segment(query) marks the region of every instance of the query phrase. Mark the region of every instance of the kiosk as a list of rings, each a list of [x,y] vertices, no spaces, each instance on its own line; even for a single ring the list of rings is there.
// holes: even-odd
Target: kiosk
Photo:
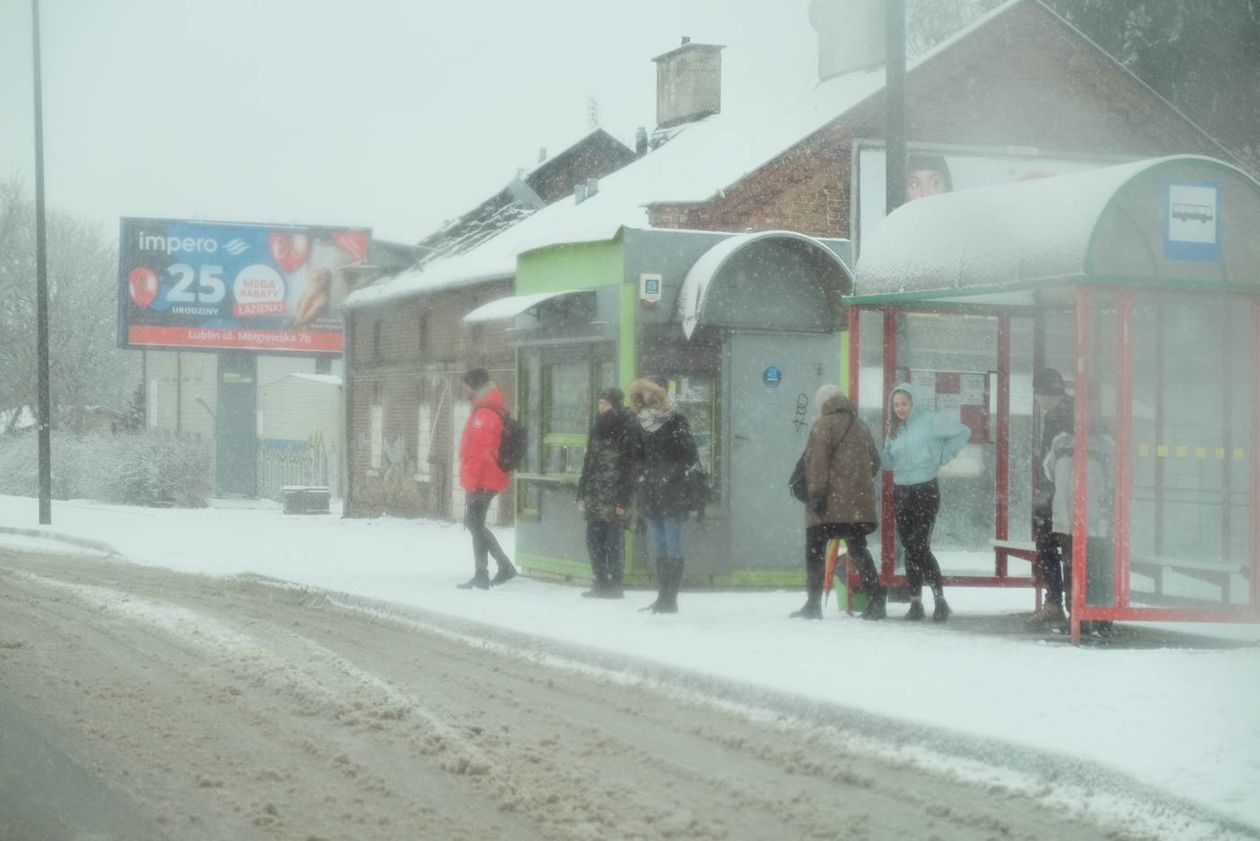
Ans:
[[[959,505],[970,512],[972,545],[991,545],[991,572],[946,576],[946,583],[979,586],[1034,586],[1041,595],[1034,562],[1027,575],[1012,575],[1011,563],[1031,560],[1032,472],[1046,468],[1035,456],[1036,423],[1030,385],[1032,371],[1048,366],[1061,371],[1075,399],[1074,430],[1072,476],[1071,635],[1078,642],[1082,620],[1260,622],[1260,184],[1232,165],[1205,157],[1176,156],[997,187],[972,189],[913,201],[889,215],[860,249],[855,294],[848,299],[850,392],[875,428],[884,418],[886,395],[900,375],[934,385],[937,409],[957,410],[981,448],[979,483],[942,479],[943,508]],[[881,579],[890,587],[905,583],[896,566],[893,531],[884,529],[880,543]],[[892,522],[890,480],[886,479],[882,522]],[[878,369],[878,381],[861,373]]]
[[[576,510],[576,488],[598,391],[645,375],[666,383],[696,436],[701,464],[712,478],[713,498],[704,519],[687,523],[685,536],[686,582],[704,586],[799,586],[803,580],[803,511],[787,490],[787,480],[807,438],[819,385],[841,381],[843,296],[851,291],[847,241],[817,239],[784,230],[743,235],[624,227],[609,241],[554,245],[521,254],[517,259],[516,296],[487,303],[465,317],[471,325],[510,317],[518,359],[518,414],[530,435],[526,461],[517,476],[517,563],[530,574],[585,581],[591,578],[581,514]],[[633,528],[627,531],[626,583],[647,583],[651,567]]]

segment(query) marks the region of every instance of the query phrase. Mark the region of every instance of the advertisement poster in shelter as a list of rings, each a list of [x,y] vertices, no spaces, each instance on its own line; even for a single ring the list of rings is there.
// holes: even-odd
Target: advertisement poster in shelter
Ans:
[[[938,194],[1063,175],[1125,162],[1127,158],[1076,158],[1024,148],[987,148],[939,146],[907,144],[906,197],[907,202]],[[886,215],[886,157],[882,141],[858,141],[854,149],[855,171],[851,218],[856,252],[860,253],[861,241],[878,227]]]
[[[343,351],[342,303],[350,291],[346,268],[367,261],[370,229],[125,218],[121,220],[118,302],[119,346],[126,348],[155,348],[197,350],[239,350],[335,356]]]

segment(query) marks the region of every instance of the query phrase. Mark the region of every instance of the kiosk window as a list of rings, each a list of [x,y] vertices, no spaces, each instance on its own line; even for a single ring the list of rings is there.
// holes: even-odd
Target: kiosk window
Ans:
[[[590,421],[593,398],[592,383],[592,367],[590,361],[554,363],[544,366],[543,449],[543,472],[550,474],[580,474]]]

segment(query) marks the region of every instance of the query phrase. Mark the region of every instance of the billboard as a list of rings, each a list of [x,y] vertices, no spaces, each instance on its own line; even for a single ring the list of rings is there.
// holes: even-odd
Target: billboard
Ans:
[[[345,267],[367,260],[370,229],[266,225],[175,220],[125,218],[120,221],[118,311],[119,347],[197,350],[238,350],[323,355],[343,352],[343,326],[339,310],[349,290]]]
[[[956,147],[907,144],[906,196],[908,202],[934,194],[1066,174],[1122,163],[1130,158],[1086,158],[1044,153],[1037,149]],[[855,252],[859,251],[862,238],[877,228],[886,214],[886,158],[882,141],[857,141],[854,148],[854,187],[850,219]]]

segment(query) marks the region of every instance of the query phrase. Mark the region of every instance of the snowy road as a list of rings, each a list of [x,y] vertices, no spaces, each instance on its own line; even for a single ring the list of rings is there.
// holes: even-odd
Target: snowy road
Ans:
[[[897,740],[897,731],[843,738],[851,722],[843,711],[822,712],[829,725],[800,726],[818,711],[776,706],[677,675],[647,681],[571,650],[414,610],[383,611],[313,591],[255,580],[207,578],[101,560],[0,549],[0,750],[9,760],[0,779],[0,838],[12,841],[94,838],[443,839],[767,839],[771,838],[1110,839],[1151,837],[1096,821],[1086,812],[1070,818],[1050,800],[879,757],[858,747],[876,737]],[[45,801],[33,809],[29,781],[43,775]],[[1236,838],[1232,831],[1197,824],[1199,837]]]

